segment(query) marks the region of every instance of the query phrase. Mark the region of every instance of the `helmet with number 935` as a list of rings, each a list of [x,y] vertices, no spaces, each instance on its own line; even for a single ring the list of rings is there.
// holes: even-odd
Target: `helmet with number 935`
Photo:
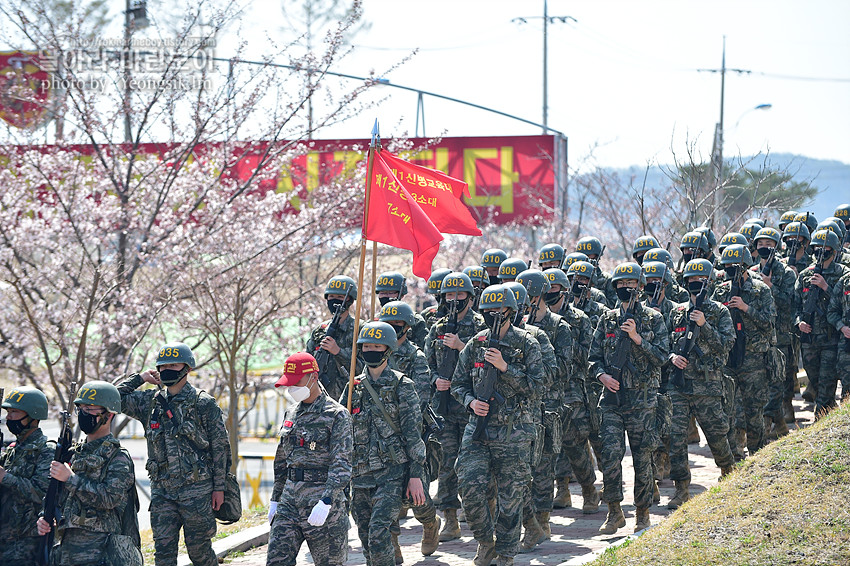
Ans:
[[[388,346],[389,350],[394,352],[397,348],[397,336],[394,328],[386,322],[376,321],[365,323],[358,334],[357,345],[368,344],[382,344]]]
[[[121,397],[117,388],[112,384],[105,381],[94,380],[83,384],[78,391],[74,403],[76,405],[84,404],[89,405],[101,406],[111,413],[116,414],[121,412]]]
[[[167,364],[178,363],[184,363],[191,369],[196,368],[196,362],[192,351],[189,346],[181,342],[168,343],[159,350],[156,362],[157,367]]]

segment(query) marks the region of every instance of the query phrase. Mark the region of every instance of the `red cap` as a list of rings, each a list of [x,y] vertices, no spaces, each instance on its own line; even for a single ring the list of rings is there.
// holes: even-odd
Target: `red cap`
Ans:
[[[283,374],[275,384],[275,387],[290,386],[294,385],[300,381],[304,375],[319,372],[318,364],[315,358],[307,352],[297,352],[287,358],[284,364],[284,370]]]

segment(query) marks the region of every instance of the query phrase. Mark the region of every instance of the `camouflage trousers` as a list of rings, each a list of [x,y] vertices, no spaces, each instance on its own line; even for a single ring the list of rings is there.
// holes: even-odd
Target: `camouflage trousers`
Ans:
[[[850,350],[850,346],[846,346],[850,341],[843,339],[839,340],[836,357],[836,371],[841,383],[841,394],[842,398],[850,396]]]
[[[531,477],[530,460],[531,442],[535,435],[533,425],[515,425],[510,432],[506,426],[489,426],[488,430],[491,440],[473,443],[472,436],[475,426],[472,422],[465,429],[461,451],[457,461],[457,470],[467,523],[478,542],[491,542],[495,534],[495,547],[498,555],[512,557],[518,553],[521,527],[521,517],[525,491]],[[492,479],[497,488],[497,510],[495,519],[491,516],[488,501],[489,486]]]
[[[764,353],[757,353],[747,352],[741,367],[734,369],[727,367],[725,371],[734,379],[736,392],[736,405],[741,411],[742,422],[737,423],[739,428],[745,428],[747,435],[747,447],[750,457],[765,444],[764,407],[767,401],[768,391],[768,378],[764,360]],[[743,446],[737,448],[743,451]]]
[[[436,520],[437,512],[435,505],[430,495],[429,491],[430,481],[425,473],[420,479],[421,479],[425,494],[425,503],[422,505],[413,505],[409,499],[405,498],[402,499],[402,509],[412,509],[414,516],[419,523],[423,525],[429,525]],[[399,521],[396,518],[391,528],[391,533],[398,535],[400,531]]]
[[[724,374],[723,381],[723,387],[722,406],[727,419],[728,427],[727,440],[734,458],[736,462],[743,460],[745,455],[743,451],[745,447],[738,445],[736,435],[736,425],[737,419],[736,406],[741,404],[736,401],[737,388],[734,377]]]
[[[439,434],[439,438],[443,451],[443,457],[438,478],[438,487],[436,501],[436,508],[442,511],[449,509],[461,509],[458,488],[458,477],[455,466],[464,432],[468,419],[468,415],[463,416],[450,414],[445,417],[445,427]]]
[[[536,512],[551,512],[553,508],[554,494],[554,470],[556,454],[544,452],[537,466],[531,468],[531,472],[532,478],[525,491],[523,510],[523,516],[528,516]]]
[[[555,466],[555,478],[574,476],[580,485],[584,486],[593,484],[596,478],[591,457],[588,448],[588,439],[593,429],[591,416],[583,402],[575,402],[563,407],[562,425],[562,442],[561,453],[557,456]]]
[[[218,561],[212,549],[212,538],[216,532],[216,524],[211,505],[212,481],[204,481],[182,487],[175,493],[169,492],[159,487],[151,487],[150,517],[155,547],[155,566],[176,566],[177,560],[179,535],[182,527],[187,552],[194,566],[217,566]]]
[[[351,513],[356,525],[368,566],[394,566],[394,548],[392,544],[391,533],[393,523],[397,521],[401,508],[404,489],[402,476],[403,466],[394,466],[381,474],[375,474],[374,487],[355,487],[352,494]]]
[[[837,345],[834,339],[830,341],[826,335],[818,335],[813,337],[812,344],[802,344],[802,360],[810,385],[816,393],[815,406],[816,419],[823,412],[836,406],[835,398],[838,375],[836,366],[837,356]]]
[[[796,377],[797,369],[797,357],[798,351],[791,342],[787,345],[779,346],[786,358],[784,379],[777,382],[769,383],[768,400],[764,410],[764,416],[769,417],[776,421],[784,417],[783,408],[785,401],[793,399],[794,391],[794,381]]]
[[[593,414],[591,420],[591,429],[588,440],[596,457],[598,463],[601,467],[602,442],[601,441],[599,424],[601,419],[599,405],[599,401],[602,395],[604,387],[598,380],[594,380],[587,385],[588,405]]]
[[[325,485],[308,482],[299,482],[287,481],[270,529],[266,566],[294,566],[302,543],[306,541],[314,563],[318,566],[336,566],[346,563],[348,551],[348,531],[349,525],[346,500],[342,494],[333,500],[328,518],[323,526],[317,527],[310,525],[307,521],[313,507],[322,496]]]
[[[40,549],[42,538],[37,536],[28,536],[15,539],[0,540],[0,564],[33,564]]]
[[[50,556],[50,566],[101,566],[105,557],[104,550],[108,541],[109,533],[94,532],[76,528],[70,528],[62,531],[60,543],[54,546]]]
[[[651,507],[653,493],[652,454],[658,443],[655,427],[656,411],[655,391],[627,390],[623,394],[625,409],[617,406],[602,404],[601,438],[603,446],[602,459],[604,490],[604,500],[609,503],[623,501],[622,461],[625,455],[627,434],[632,456],[635,479],[634,500],[637,507]]]
[[[685,394],[675,390],[670,393],[672,413],[670,447],[671,479],[678,481],[691,479],[688,457],[688,429],[691,416],[695,416],[707,440],[716,464],[721,468],[733,466],[734,460],[727,438],[729,422],[723,408],[721,396]]]

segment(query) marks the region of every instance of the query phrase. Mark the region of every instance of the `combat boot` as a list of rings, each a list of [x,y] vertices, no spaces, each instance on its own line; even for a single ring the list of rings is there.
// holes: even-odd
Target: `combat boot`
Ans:
[[[447,509],[444,511],[445,523],[439,534],[439,541],[444,542],[459,539],[461,535],[461,530],[458,522],[456,509]]]
[[[720,479],[722,479],[726,477],[732,473],[735,467],[731,466],[726,466],[728,467],[722,467],[721,470],[721,474]]]
[[[745,428],[736,428],[736,442],[739,454],[742,459],[744,456],[744,450],[747,446],[747,434]]]
[[[635,534],[640,531],[649,527],[651,523],[650,524],[649,507],[637,507],[636,512],[636,522],[634,530]]]
[[[620,502],[607,502],[608,512],[606,521],[598,532],[601,534],[612,534],[616,533],[618,529],[624,527],[626,523],[621,507]]]
[[[496,566],[514,566],[514,557],[499,555],[496,560]]]
[[[495,542],[491,540],[491,541],[485,543],[479,542],[476,554],[473,560],[474,566],[490,566],[495,557],[496,557]]]
[[[394,549],[394,559],[396,565],[401,565],[404,561],[403,557],[398,540],[398,535],[393,533],[391,535],[392,542]]]
[[[525,553],[529,552],[535,548],[537,544],[548,538],[533,513],[528,516],[523,518],[524,535],[521,543],[520,552]]]
[[[597,512],[599,508],[600,496],[593,484],[589,484],[582,487],[583,506],[582,509],[583,514],[592,514]]]
[[[652,499],[653,503],[657,504],[660,503],[660,493],[657,482],[653,482],[653,495]]]
[[[559,478],[556,479],[556,485],[557,489],[555,497],[553,501],[553,508],[560,509],[572,506],[571,495],[569,489],[569,476],[565,477]]]
[[[672,510],[676,509],[689,500],[689,490],[690,480],[675,480],[675,487],[676,490],[673,498],[667,503],[667,508]]]
[[[546,535],[547,539],[551,538],[551,528],[549,520],[550,518],[550,512],[536,512],[536,518],[539,525]]]
[[[793,403],[791,399],[785,399],[783,406],[784,419],[787,424],[792,424],[796,422],[795,413]]]
[[[423,534],[421,542],[421,552],[423,556],[429,556],[435,552],[439,545],[438,534],[440,530],[441,522],[439,517],[435,517],[431,523],[427,524],[423,524]]]
[[[700,436],[697,427],[695,418],[692,416],[689,423],[688,430],[688,444],[699,444],[700,440]]]
[[[790,433],[790,430],[784,418],[780,417],[778,420],[774,420],[774,426],[773,431],[778,439]]]

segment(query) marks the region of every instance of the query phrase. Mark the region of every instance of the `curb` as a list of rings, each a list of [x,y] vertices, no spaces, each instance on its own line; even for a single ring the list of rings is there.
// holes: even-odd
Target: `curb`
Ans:
[[[216,541],[212,545],[213,551],[219,561],[234,552],[243,552],[252,548],[268,544],[270,528],[269,523],[264,523],[244,530]],[[178,566],[192,566],[192,563],[187,554],[180,554],[178,557]]]

